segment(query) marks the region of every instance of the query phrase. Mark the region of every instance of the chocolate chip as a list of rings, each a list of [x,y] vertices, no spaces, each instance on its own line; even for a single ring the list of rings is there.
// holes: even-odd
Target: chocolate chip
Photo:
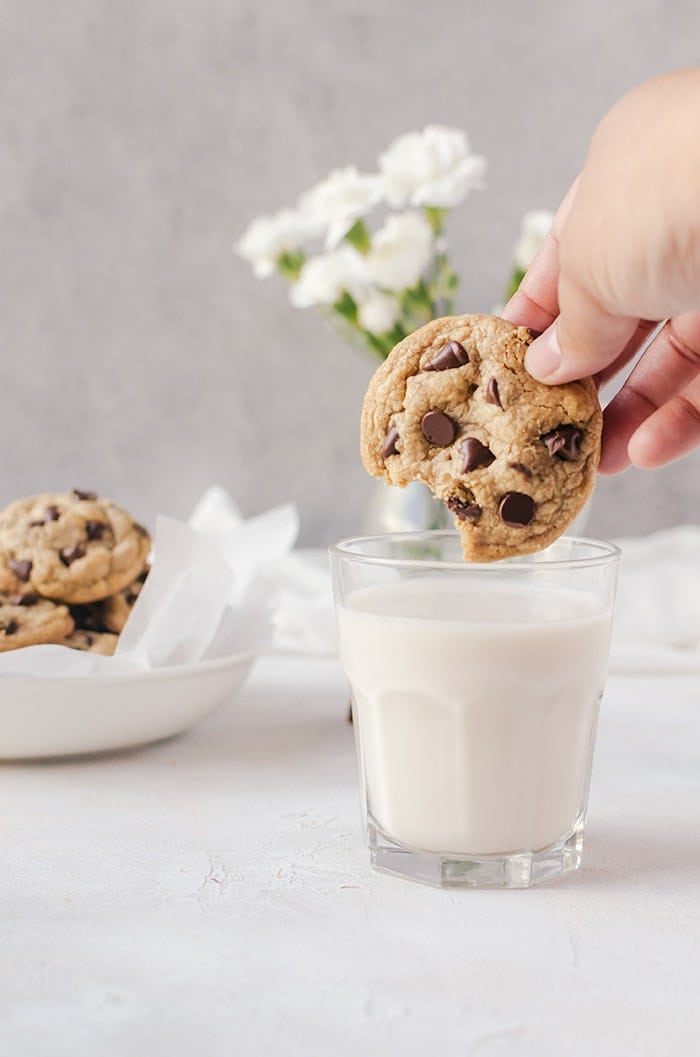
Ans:
[[[477,520],[482,513],[482,509],[478,504],[463,500],[456,496],[451,496],[446,502],[447,508],[454,513],[459,520]]]
[[[503,407],[500,397],[498,384],[495,377],[491,377],[486,386],[485,398],[488,403],[493,404],[502,409]]]
[[[564,461],[573,461],[578,457],[581,443],[583,438],[583,432],[580,428],[570,425],[560,425],[553,430],[541,436],[541,440],[545,443],[550,455],[555,456]]]
[[[429,371],[439,371],[451,369],[467,364],[469,361],[468,353],[460,343],[456,341],[451,341],[442,348],[434,358],[425,365],[423,369]]]
[[[395,426],[391,426],[388,431],[385,438],[382,450],[382,454],[385,459],[397,453],[396,443],[399,438],[399,433]]]
[[[86,523],[86,531],[89,540],[98,540],[102,539],[106,527],[104,523],[96,520],[88,520]]]
[[[3,631],[6,636],[14,635],[18,630],[19,626],[16,620],[12,619],[5,622],[0,622],[0,631]]]
[[[38,594],[30,593],[28,594],[14,594],[9,597],[9,602],[15,605],[28,607],[37,604],[41,598]]]
[[[481,466],[489,466],[495,459],[495,457],[488,447],[482,443],[475,437],[468,437],[460,444],[460,451],[464,456],[464,460],[462,468],[463,473],[469,472]]]
[[[60,512],[57,506],[52,504],[46,507],[45,509],[43,518],[29,522],[30,526],[31,527],[41,526],[48,522],[57,520],[60,516]]]
[[[522,527],[527,525],[534,519],[536,505],[531,496],[518,492],[508,492],[501,499],[498,510],[499,515],[505,524],[514,527]]]
[[[94,606],[87,604],[71,606],[69,608],[77,629],[84,631],[104,632],[108,630],[101,616],[101,612],[98,604]]]
[[[9,558],[11,559],[7,559],[7,566],[21,582],[27,582],[29,579],[32,567],[32,562],[29,560],[18,560]]]
[[[97,499],[97,493],[90,491],[86,491],[75,488],[72,491],[72,495],[78,500],[86,500],[93,501]]]
[[[85,550],[82,544],[78,543],[70,547],[63,548],[60,552],[60,558],[64,565],[69,566],[75,561],[85,555]]]
[[[445,447],[451,444],[455,438],[457,431],[455,424],[447,414],[438,410],[426,412],[421,421],[421,428],[425,437],[430,443],[440,447]]]

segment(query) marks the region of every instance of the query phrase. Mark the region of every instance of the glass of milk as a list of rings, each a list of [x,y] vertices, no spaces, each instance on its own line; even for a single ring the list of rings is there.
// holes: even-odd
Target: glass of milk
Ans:
[[[330,549],[342,666],[351,682],[363,812],[372,863],[378,869],[437,886],[523,888],[574,870],[580,866],[597,717],[606,677],[619,549],[592,539],[563,537],[539,553],[489,564],[467,564],[462,558],[458,534],[450,530],[385,534],[345,540]]]

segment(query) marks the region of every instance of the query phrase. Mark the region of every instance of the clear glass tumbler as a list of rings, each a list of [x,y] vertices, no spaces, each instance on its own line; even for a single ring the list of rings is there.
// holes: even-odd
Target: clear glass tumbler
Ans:
[[[386,534],[345,540],[330,549],[341,661],[351,685],[364,818],[372,863],[378,869],[442,887],[527,887],[580,867],[597,717],[606,678],[619,548],[591,539],[563,537],[542,552],[489,564],[464,563],[457,534],[449,530]]]

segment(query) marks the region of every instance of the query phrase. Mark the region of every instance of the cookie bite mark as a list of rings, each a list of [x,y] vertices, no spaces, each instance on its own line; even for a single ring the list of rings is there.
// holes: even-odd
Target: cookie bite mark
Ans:
[[[536,504],[533,498],[525,493],[515,492],[508,492],[501,498],[498,508],[498,513],[502,521],[508,526],[518,528],[527,526],[533,521],[536,511]]]
[[[431,444],[438,447],[446,447],[453,443],[457,435],[458,429],[456,424],[444,411],[432,410],[425,413],[421,420],[421,430],[426,440]]]
[[[463,345],[459,341],[452,340],[442,347],[435,357],[422,366],[424,371],[440,371],[454,369],[469,363],[469,356]]]
[[[542,435],[540,439],[544,442],[550,455],[555,456],[564,461],[575,461],[579,455],[584,434],[580,428],[568,423],[567,425],[560,425],[547,433]]]

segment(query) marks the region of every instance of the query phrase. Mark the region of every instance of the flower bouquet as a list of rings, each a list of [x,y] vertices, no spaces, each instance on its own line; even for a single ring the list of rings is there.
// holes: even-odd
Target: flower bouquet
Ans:
[[[399,137],[379,156],[377,172],[361,173],[353,165],[332,171],[326,178],[300,196],[296,206],[254,219],[236,246],[240,256],[249,261],[259,278],[278,274],[288,282],[291,303],[300,308],[315,307],[324,312],[346,338],[383,360],[398,341],[429,320],[454,312],[454,298],[459,279],[450,263],[444,231],[447,214],[474,190],[482,188],[487,161],[473,152],[463,131],[432,125]]]
[[[436,124],[397,138],[377,159],[377,172],[361,173],[353,166],[337,169],[300,196],[295,207],[253,219],[237,245],[237,253],[252,265],[255,275],[264,278],[277,274],[288,283],[290,300],[297,308],[317,307],[347,340],[383,361],[398,342],[431,319],[454,313],[459,278],[450,262],[444,226],[451,210],[484,185],[486,159],[472,152],[464,132]],[[441,526],[446,512],[425,487],[413,484],[402,490],[383,486],[378,495],[378,508],[367,527],[384,530]],[[506,295],[515,290],[551,223],[552,215],[542,210],[524,215]]]

